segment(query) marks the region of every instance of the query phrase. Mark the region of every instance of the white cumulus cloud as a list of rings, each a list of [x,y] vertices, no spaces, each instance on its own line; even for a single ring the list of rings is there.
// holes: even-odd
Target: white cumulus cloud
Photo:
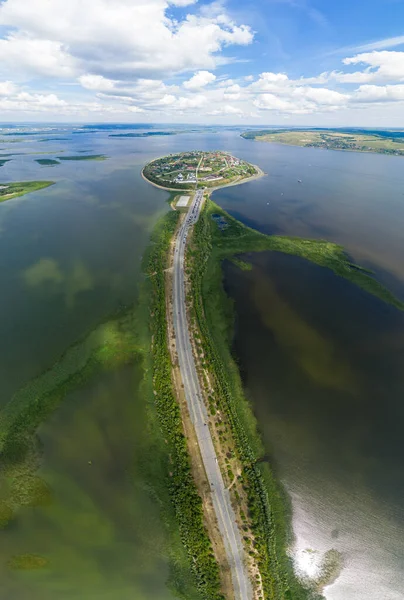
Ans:
[[[244,113],[242,109],[231,105],[224,105],[223,107],[210,111],[208,114],[212,116],[220,116],[233,115],[242,116]]]
[[[231,100],[238,100],[241,96],[242,87],[238,84],[234,84],[227,87],[223,90],[224,94],[224,98]]]
[[[196,3],[199,0],[169,0],[169,4],[179,7],[183,7],[191,5]]]
[[[176,99],[175,105],[178,109],[183,110],[199,108],[203,107],[207,101],[206,97],[203,95],[196,95],[189,97],[180,97]]]
[[[2,81],[4,82],[0,82],[0,96],[9,96],[15,93],[17,89],[14,83],[10,81]]]
[[[82,86],[87,89],[92,90],[105,92],[106,91],[113,90],[115,86],[114,82],[100,75],[94,75],[88,74],[90,75],[84,75],[79,77],[79,81]]]
[[[170,5],[185,6],[193,3],[182,0],[106,0],[86,0],[85,4],[80,0],[29,0],[4,0],[0,5],[0,25],[13,28],[16,33],[8,36],[3,42],[3,53],[0,47],[0,58],[9,56],[9,66],[22,67],[53,76],[61,76],[72,70],[82,74],[90,73],[114,80],[165,75],[198,68],[215,68],[219,60],[225,61],[224,57],[219,56],[225,46],[250,44],[253,38],[250,28],[244,24],[239,25],[221,15],[205,16],[200,13],[189,14],[178,20],[171,19],[167,12]],[[27,57],[27,46],[31,46],[31,51]]]
[[[159,100],[159,104],[167,106],[169,106],[175,103],[176,102],[176,98],[174,95],[166,94]]]
[[[375,51],[371,52],[358,54],[352,57],[345,58],[342,62],[346,65],[351,65],[364,64],[369,66],[365,71],[369,81],[389,81],[393,80],[397,82],[404,81],[404,52],[392,51]]]
[[[196,73],[192,78],[182,84],[187,89],[193,90],[195,89],[199,89],[215,81],[217,77],[212,73],[208,71],[201,70]]]
[[[75,76],[76,71],[76,62],[74,58],[68,54],[59,41],[48,39],[33,38],[23,33],[13,33],[0,40],[0,72],[15,76],[18,75],[58,77],[62,78]],[[0,17],[2,8],[0,4]]]
[[[404,84],[398,85],[388,85],[384,86],[368,85],[363,85],[358,88],[353,96],[353,100],[356,102],[372,103],[387,102],[399,102],[404,101]]]

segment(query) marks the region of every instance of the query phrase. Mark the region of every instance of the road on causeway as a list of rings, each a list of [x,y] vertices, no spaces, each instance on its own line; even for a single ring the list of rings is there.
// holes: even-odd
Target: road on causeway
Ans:
[[[236,523],[234,510],[231,504],[229,492],[226,488],[221,474],[208,424],[208,416],[198,377],[190,339],[190,334],[186,311],[184,273],[184,259],[188,232],[198,219],[203,200],[203,190],[197,190],[185,219],[177,234],[174,256],[173,318],[179,365],[188,407],[195,430],[207,478],[210,482],[213,504],[219,527],[223,540],[231,573],[235,600],[250,600],[252,596],[252,591],[245,562],[244,552],[240,532]]]

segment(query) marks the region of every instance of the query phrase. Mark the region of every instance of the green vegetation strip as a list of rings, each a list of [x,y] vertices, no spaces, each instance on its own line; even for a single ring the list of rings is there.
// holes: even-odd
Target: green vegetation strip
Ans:
[[[102,161],[107,159],[107,156],[100,154],[96,155],[87,155],[65,156],[57,156],[58,160],[65,161]]]
[[[30,181],[25,182],[0,183],[0,202],[1,202],[22,196],[31,192],[37,191],[53,185],[56,182],[48,181]]]
[[[282,129],[280,130],[262,130],[248,131],[241,134],[243,138],[265,142],[280,143],[290,145],[362,152],[372,152],[404,156],[404,132],[346,129]]]
[[[35,432],[38,427],[53,411],[70,391],[85,381],[97,371],[114,368],[119,365],[132,361],[141,355],[134,334],[134,314],[130,312],[122,317],[99,326],[84,340],[72,346],[53,367],[29,383],[17,393],[2,410],[0,414],[0,448],[1,460],[0,483],[2,494],[0,505],[0,528],[5,527],[20,507],[46,504],[50,498],[50,491],[45,482],[35,475],[40,463],[40,450]]]
[[[241,480],[248,496],[249,512],[259,558],[258,562],[263,580],[265,598],[275,600],[317,598],[315,591],[306,589],[296,578],[287,550],[291,537],[288,499],[276,480],[268,464],[259,460],[265,453],[250,406],[244,396],[239,372],[230,352],[234,317],[232,303],[223,290],[221,263],[223,259],[231,259],[243,269],[251,267],[233,256],[245,252],[271,250],[299,256],[330,269],[368,292],[402,310],[404,305],[365,271],[350,262],[342,247],[330,242],[264,235],[241,224],[212,202],[208,200],[194,231],[192,246],[189,251],[194,313],[200,331],[204,357],[204,365],[213,375],[216,393],[216,407],[227,415],[236,443],[236,451],[243,465]]]
[[[404,310],[404,302],[395,297],[392,293],[374,278],[371,271],[351,262],[341,245],[323,240],[315,240],[284,236],[266,235],[248,227],[233,218],[210,200],[204,212],[204,219],[209,219],[212,240],[215,254],[222,259],[231,258],[238,254],[254,251],[272,250],[301,257],[321,266],[332,270],[335,274],[344,278],[353,283],[362,289],[383,301],[394,306],[400,310]],[[227,227],[219,229],[211,215],[217,215],[223,217],[227,223]]]
[[[53,409],[55,404],[53,394],[57,390],[57,400],[68,391],[84,380],[99,367],[106,368],[113,368],[130,360],[137,357],[140,351],[132,326],[135,322],[135,315],[130,311],[123,316],[99,326],[83,340],[69,348],[63,356],[48,370],[17,392],[0,413],[0,452],[4,451],[16,437],[21,434],[32,433],[49,413],[49,406]]]
[[[59,164],[60,164],[60,162],[56,160],[52,159],[36,159],[36,162],[41,165],[44,166],[53,166]]]
[[[188,554],[201,596],[207,600],[221,600],[219,571],[208,534],[203,523],[203,514],[202,501],[198,493],[192,476],[186,440],[183,431],[180,409],[173,392],[172,367],[168,349],[165,286],[165,271],[168,259],[169,245],[178,221],[179,213],[171,212],[164,217],[152,236],[152,245],[146,259],[145,265],[149,278],[151,305],[150,309],[151,317],[150,323],[153,342],[152,355],[153,389],[162,432],[167,444],[171,459],[169,487],[179,526],[182,540]]]

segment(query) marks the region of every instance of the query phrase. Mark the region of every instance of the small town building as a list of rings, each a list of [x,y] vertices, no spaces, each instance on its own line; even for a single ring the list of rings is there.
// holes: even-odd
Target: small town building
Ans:
[[[176,205],[176,207],[183,208],[187,207],[190,199],[190,196],[181,196],[177,202]]]

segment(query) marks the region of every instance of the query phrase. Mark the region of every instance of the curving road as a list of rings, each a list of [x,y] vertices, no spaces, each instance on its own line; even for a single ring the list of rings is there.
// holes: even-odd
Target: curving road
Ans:
[[[206,473],[211,486],[213,504],[226,552],[231,571],[235,600],[250,600],[252,596],[252,590],[244,560],[244,552],[240,532],[235,521],[235,515],[231,503],[229,493],[224,484],[217,460],[208,424],[208,416],[200,386],[191,345],[186,310],[184,276],[184,259],[187,235],[189,230],[198,219],[203,199],[203,190],[197,190],[184,222],[177,235],[174,257],[174,271],[173,304],[175,337],[180,369],[187,403],[195,430]]]

